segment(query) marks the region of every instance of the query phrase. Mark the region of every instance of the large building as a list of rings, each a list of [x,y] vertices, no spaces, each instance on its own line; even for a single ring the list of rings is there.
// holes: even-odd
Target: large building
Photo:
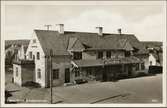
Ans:
[[[148,55],[147,51],[141,42],[132,34],[125,34],[121,33],[121,29],[118,30],[118,34],[103,33],[103,28],[98,26],[98,33],[76,32],[68,31],[64,31],[64,25],[60,23],[60,30],[56,31],[50,30],[34,30],[33,37],[30,42],[27,50],[25,60],[21,60],[14,63],[14,78],[20,79],[20,86],[26,81],[31,80],[38,83],[43,87],[49,87],[50,74],[50,70],[52,70],[52,74],[53,84],[55,86],[61,85],[65,83],[72,83],[76,81],[74,80],[80,79],[84,79],[88,81],[95,80],[104,81],[108,81],[121,76],[132,76],[143,70],[148,69]],[[21,67],[19,71],[16,66],[24,67],[24,70],[30,69],[28,78],[21,75],[21,73],[27,73],[22,71]],[[20,73],[20,77],[17,77],[18,73]]]

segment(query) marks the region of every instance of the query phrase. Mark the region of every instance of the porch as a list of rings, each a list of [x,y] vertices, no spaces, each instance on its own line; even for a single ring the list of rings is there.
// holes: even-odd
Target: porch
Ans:
[[[116,78],[127,77],[133,76],[135,75],[137,71],[142,70],[142,64],[143,62],[138,59],[134,57],[128,57],[124,58],[110,59],[105,60],[101,59],[95,60],[80,60],[72,61],[73,66],[74,66],[73,70],[72,70],[75,75],[75,79],[74,77],[73,80],[80,79],[84,79],[88,81],[94,80],[99,81],[112,81],[118,79]]]

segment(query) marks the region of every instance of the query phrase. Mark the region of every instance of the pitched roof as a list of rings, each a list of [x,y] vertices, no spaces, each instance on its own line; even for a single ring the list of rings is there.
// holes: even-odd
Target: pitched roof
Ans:
[[[18,45],[19,46],[24,45],[28,45],[30,41],[31,40],[5,40],[5,49],[9,48],[11,45]]]
[[[141,41],[143,45],[144,43],[145,47],[152,48],[157,47],[161,47],[163,43],[159,41]]]
[[[45,53],[46,54],[48,54],[49,50],[52,49],[55,55],[67,55],[69,54],[67,50],[69,48],[67,47],[72,47],[74,43],[78,40],[84,45],[82,46],[88,46],[90,50],[91,49],[94,50],[111,49],[124,50],[134,48],[134,47],[140,50],[144,50],[144,47],[136,37],[132,34],[112,34],[104,33],[102,37],[95,33],[79,32],[65,31],[64,34],[59,34],[59,32],[58,31],[54,31],[48,30],[50,31],[44,30],[35,30],[35,32],[38,38]],[[121,43],[119,42],[121,39],[123,40]],[[121,45],[123,41],[123,43],[126,45]],[[144,51],[143,52],[144,54]]]

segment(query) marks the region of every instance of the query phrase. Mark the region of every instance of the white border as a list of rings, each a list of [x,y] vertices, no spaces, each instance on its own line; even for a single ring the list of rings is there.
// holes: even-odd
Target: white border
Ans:
[[[5,87],[4,86],[5,81],[4,79],[5,77],[4,72],[4,68],[2,68],[3,67],[4,67],[4,46],[4,41],[5,31],[4,33],[5,27],[5,5],[144,5],[165,5],[166,7],[166,1],[151,1],[151,4],[150,1],[133,1],[126,3],[126,1],[1,1],[1,22],[1,58],[1,105],[4,107],[136,107],[165,107],[166,105],[166,67],[166,45],[167,47],[166,41],[166,37],[164,37],[163,48],[163,86],[163,103],[161,104],[4,104],[4,91],[3,93]]]

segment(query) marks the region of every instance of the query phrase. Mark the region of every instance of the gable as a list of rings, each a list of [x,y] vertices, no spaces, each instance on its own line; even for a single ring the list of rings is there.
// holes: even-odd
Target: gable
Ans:
[[[41,53],[41,55],[44,55],[44,52],[42,48],[39,40],[38,37],[37,37],[35,32],[33,32],[32,37],[27,48],[25,46],[25,49],[27,49],[26,52],[27,57],[30,51],[33,52],[37,52],[37,51]],[[35,38],[36,42],[34,43],[33,41]]]
[[[80,40],[77,39],[71,48],[71,49],[68,50],[77,51],[83,51],[85,49],[83,45],[80,41]]]

